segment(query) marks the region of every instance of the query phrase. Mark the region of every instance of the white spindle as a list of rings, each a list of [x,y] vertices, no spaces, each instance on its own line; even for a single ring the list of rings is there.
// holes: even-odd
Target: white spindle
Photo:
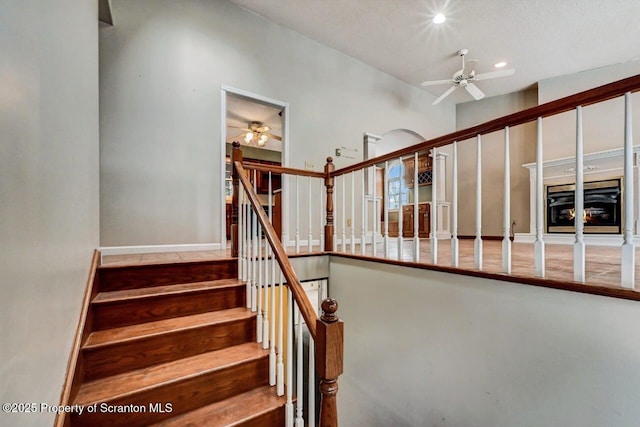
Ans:
[[[397,249],[398,253],[396,258],[401,261],[403,258],[403,221],[404,207],[402,203],[401,192],[398,204],[398,232]],[[405,177],[406,173],[401,173],[400,180],[400,193],[402,190],[402,188],[406,186]],[[398,161],[401,166],[401,172],[404,172],[403,161],[402,157],[399,157]]]
[[[384,209],[384,257],[387,258],[389,257],[389,229],[388,225],[389,221],[389,182],[388,184],[389,165],[388,161],[385,161],[383,182],[384,188],[383,195],[384,193],[384,202],[383,200]]]
[[[257,331],[257,342],[262,344],[263,340],[263,293],[263,264],[264,262],[262,252],[262,227],[260,223],[258,223],[258,237],[257,244],[258,254],[257,258],[258,268],[258,277],[257,300],[257,319],[256,323]]]
[[[635,247],[633,237],[634,213],[633,149],[632,126],[631,93],[627,92],[625,95],[625,120],[624,143],[624,212],[624,240],[622,246],[621,252],[622,257],[621,262],[622,269],[621,274],[621,281],[622,287],[632,289],[635,287]]]
[[[474,265],[476,269],[482,270],[483,256],[483,244],[481,236],[482,214],[482,196],[481,173],[481,135],[477,134],[477,142],[476,187],[476,235],[474,243]]]
[[[308,180],[308,252],[312,252],[313,248],[312,224],[312,179],[309,175]]]
[[[453,141],[453,168],[452,172],[453,176],[452,181],[452,226],[451,249],[451,265],[457,268],[459,265],[459,251],[458,228],[458,164],[457,145],[457,141]]]
[[[365,256],[366,250],[366,213],[365,182],[366,170],[364,167],[362,170],[362,176],[361,199],[361,240],[360,244],[361,254]]]
[[[299,177],[300,176],[296,175],[296,192],[295,196],[296,202],[296,208],[295,212],[296,216],[295,223],[296,230],[295,235],[295,252],[298,253],[300,252],[300,235],[299,231],[300,221],[300,209],[299,200],[300,196],[299,191]]]
[[[504,273],[511,274],[511,250],[510,227],[511,218],[510,217],[510,135],[510,131],[508,125],[505,129],[504,150],[504,184],[503,215],[503,230],[502,253],[502,268]]]
[[[574,210],[575,238],[573,253],[573,263],[574,281],[579,282],[585,282],[585,271],[586,267],[585,258],[584,225],[583,219],[584,205],[584,168],[582,106],[576,107],[576,152]]]
[[[283,326],[285,314],[284,313],[284,297],[285,287],[283,283],[283,278],[282,271],[280,271],[278,284],[279,294],[278,324],[277,362],[276,369],[277,373],[276,384],[277,396],[284,396],[284,367],[283,358],[284,350],[283,346],[284,326]]]
[[[266,238],[265,239],[264,257],[262,262],[264,265],[263,299],[263,330],[262,334],[263,340],[263,349],[269,349],[269,331],[270,333],[269,324],[269,288],[270,280],[269,276],[270,266],[270,246]]]
[[[297,352],[296,375],[297,394],[296,407],[296,416],[295,427],[304,427],[303,410],[303,336],[303,324],[299,307],[297,307],[296,316],[298,329],[297,338]]]
[[[243,217],[243,211],[242,213],[243,206],[242,195],[243,193],[242,188],[243,188],[241,183],[238,187],[238,193],[237,197],[238,203],[237,210],[238,214],[237,221],[237,228],[238,238],[237,242],[238,246],[238,260],[239,264],[238,273],[238,278],[241,283],[244,279],[244,272],[243,249]],[[231,207],[234,208],[234,206]]]
[[[543,151],[542,146],[543,142],[542,131],[542,118],[538,116],[537,121],[536,158],[536,236],[534,244],[534,269],[536,277],[545,277],[545,245],[543,239],[544,208],[543,179]]]
[[[326,190],[324,184],[324,179],[319,179],[320,186],[320,190],[319,194],[320,194],[319,200],[320,212],[319,218],[320,226],[320,241],[319,239],[320,250],[323,251],[324,249],[324,225],[325,227],[324,219],[326,215],[324,208],[324,199],[326,196]]]
[[[308,357],[308,364],[309,368],[308,377],[308,427],[315,427],[315,343],[313,337],[310,336],[309,342]]]
[[[271,306],[270,311],[271,315],[270,326],[271,326],[270,333],[270,350],[269,354],[270,380],[269,384],[272,386],[276,385],[277,381],[277,370],[276,350],[275,346],[276,340],[276,303],[275,305],[276,297],[276,260],[272,252],[271,265],[271,294],[270,298]]]
[[[290,188],[289,183],[289,174],[281,174],[281,184],[282,182],[281,191],[281,227],[282,235],[281,237],[283,246],[286,252],[288,247],[290,244],[289,238],[290,228],[290,213],[289,192]]]
[[[355,252],[355,229],[354,225],[355,221],[355,172],[351,172],[350,177],[351,175],[351,197],[350,201],[351,207],[351,215],[350,219],[351,223],[350,225],[351,231],[351,253],[354,254]]]
[[[293,382],[293,326],[294,310],[291,290],[287,287],[286,291],[287,293],[288,308],[287,323],[287,345],[286,349],[287,353],[286,380],[286,402],[285,406],[286,414],[286,427],[293,427],[294,423],[294,408],[292,400]]]
[[[372,166],[373,188],[373,211],[372,220],[373,224],[372,235],[372,256],[375,257],[377,253],[376,242],[377,244],[377,238],[376,234],[377,230],[377,225],[379,221],[378,213],[377,208],[377,196],[376,192],[377,188],[377,174],[376,176],[377,169],[375,165]]]
[[[419,156],[416,151],[414,154],[414,172],[413,199],[413,211],[414,227],[414,231],[413,244],[414,262],[419,262],[419,242],[420,244],[419,235],[419,183],[418,172]],[[402,256],[398,259],[402,260]]]
[[[346,192],[346,175],[344,174],[342,175],[341,198],[341,205],[339,210],[341,214],[342,223],[341,246],[341,251],[346,253],[346,206],[345,202],[346,196],[345,198]]]
[[[437,161],[437,151],[435,147],[432,150],[432,199],[430,215],[431,231],[431,261],[433,265],[437,264],[438,257],[437,230],[437,186],[436,177],[437,173],[436,169]]]
[[[255,210],[251,206],[252,222],[252,275],[251,298],[251,308],[254,313],[258,310],[257,301],[257,259],[258,255],[257,234],[257,218]]]

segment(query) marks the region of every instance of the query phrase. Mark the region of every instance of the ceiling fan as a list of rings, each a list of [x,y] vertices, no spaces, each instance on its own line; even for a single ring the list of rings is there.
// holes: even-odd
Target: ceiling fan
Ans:
[[[281,141],[282,139],[280,136],[270,133],[271,128],[261,122],[253,121],[249,123],[247,128],[244,128],[233,126],[228,127],[240,129],[245,132],[239,135],[233,136],[227,139],[227,142],[229,142],[242,138],[246,144],[254,143],[260,147],[264,147],[269,139]]]
[[[457,53],[462,59],[462,68],[454,73],[452,79],[429,81],[422,82],[422,86],[429,86],[450,83],[454,84],[431,104],[436,105],[458,88],[462,87],[476,100],[482,99],[485,95],[473,82],[512,75],[516,71],[513,68],[484,73],[476,74],[474,69],[465,75],[465,56],[469,51],[466,49],[462,49]],[[466,62],[478,62],[478,60],[470,60]]]

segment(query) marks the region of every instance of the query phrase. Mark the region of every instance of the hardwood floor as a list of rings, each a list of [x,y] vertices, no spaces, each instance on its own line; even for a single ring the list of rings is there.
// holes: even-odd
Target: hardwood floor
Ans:
[[[621,260],[619,247],[586,246],[586,284],[616,288],[620,288]],[[181,252],[133,255],[103,256],[103,264],[130,265],[158,262],[174,261],[178,262],[205,259],[220,259],[230,256],[230,249],[218,251]],[[573,245],[555,245],[547,244],[545,250],[545,278],[555,280],[573,282]],[[532,244],[520,243],[512,243],[512,276],[534,278],[534,252]],[[502,241],[486,240],[483,243],[483,272],[502,274]],[[459,265],[461,269],[474,270],[474,240],[462,238],[459,242]],[[450,240],[439,240],[437,265],[451,267],[451,251]],[[429,239],[420,239],[419,256],[419,263],[431,264],[431,244]],[[413,262],[413,242],[405,238],[402,248],[402,260]],[[398,247],[396,239],[390,239],[388,259],[398,259]],[[640,254],[636,250],[636,289],[640,289]],[[384,253],[384,244],[380,239],[376,246],[376,256],[382,258]],[[348,243],[343,251],[342,245],[338,245],[337,252],[352,253],[351,247]],[[367,244],[364,252],[368,257],[373,255],[372,244]],[[295,254],[295,248],[291,246],[286,249],[290,255]],[[300,248],[301,255],[309,252],[307,246]],[[360,244],[355,244],[355,253],[360,255]],[[316,246],[312,251],[319,252],[320,248]]]

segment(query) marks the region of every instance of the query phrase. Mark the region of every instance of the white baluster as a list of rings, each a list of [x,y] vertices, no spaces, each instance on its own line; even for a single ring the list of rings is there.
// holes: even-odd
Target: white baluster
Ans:
[[[296,375],[297,394],[296,407],[296,418],[295,427],[304,427],[303,410],[303,343],[303,324],[299,308],[297,306],[296,315],[298,328],[297,341],[297,352]]]
[[[459,267],[459,251],[458,228],[458,164],[457,145],[457,141],[453,141],[453,168],[452,172],[453,176],[452,181],[452,227],[451,250],[451,265],[456,268]]]
[[[258,277],[257,300],[257,320],[256,324],[257,330],[257,342],[262,344],[263,340],[263,299],[262,301],[263,293],[263,261],[264,263],[262,252],[262,227],[260,223],[258,223],[258,238],[257,242],[258,254],[257,260],[258,266]]]
[[[351,253],[355,255],[355,229],[354,225],[355,219],[355,172],[351,172],[351,219],[351,225],[350,223],[351,230]]]
[[[398,231],[397,249],[398,253],[397,256],[398,261],[403,259],[403,221],[404,207],[402,201],[402,197],[401,192],[403,187],[406,187],[405,173],[401,173],[400,180],[400,190],[398,214]],[[404,172],[403,161],[402,157],[399,157],[398,161],[401,166],[401,171]]]
[[[384,174],[383,178],[384,186],[383,196],[384,214],[384,235],[383,239],[384,245],[384,257],[387,258],[389,257],[389,226],[388,228],[389,220],[389,186],[388,179],[389,169],[389,165],[388,161],[385,161],[384,168]]]
[[[413,206],[414,230],[413,244],[414,262],[419,262],[419,246],[420,242],[419,237],[419,193],[418,162],[419,156],[416,151],[414,154],[414,182],[413,191],[414,195],[413,200],[414,201]]]
[[[319,217],[320,221],[320,239],[319,243],[320,247],[320,251],[324,251],[324,233],[325,219],[326,213],[324,207],[324,199],[326,196],[326,190],[324,184],[324,180],[320,178],[320,193],[319,191],[320,196],[319,199],[320,213]]]
[[[543,142],[542,133],[542,118],[538,116],[537,123],[536,156],[536,236],[534,244],[534,269],[536,277],[545,277],[545,245],[543,239],[544,206],[543,181],[543,155],[542,146]]]
[[[376,249],[377,238],[376,234],[377,230],[377,225],[379,221],[377,206],[377,197],[376,193],[377,181],[377,177],[376,173],[378,168],[374,165],[372,167],[373,174],[372,172],[373,180],[373,213],[372,220],[373,224],[372,237],[372,255],[374,258],[377,254],[377,247]]]
[[[308,359],[309,364],[308,389],[308,427],[315,427],[315,343],[313,337],[310,336],[309,340]]]
[[[503,230],[502,253],[502,268],[504,273],[511,274],[511,252],[510,223],[511,222],[510,213],[510,132],[508,125],[505,129],[504,150],[505,150],[504,159],[504,184],[503,215]]]
[[[346,188],[346,177],[343,173],[342,177],[341,198],[342,202],[339,210],[341,214],[342,222],[342,226],[341,251],[346,253],[346,206],[345,202]]]
[[[624,217],[624,240],[621,251],[621,281],[622,287],[632,289],[635,287],[635,247],[633,237],[634,211],[633,151],[631,97],[631,93],[627,92],[625,95],[625,120],[624,143],[624,208],[625,212]]]
[[[312,227],[312,186],[312,179],[309,175],[308,180],[308,196],[307,194],[308,200],[308,253],[312,252],[313,248],[312,249],[313,244]]]
[[[271,266],[271,296],[270,298],[271,306],[270,310],[271,314],[270,327],[271,325],[270,334],[270,341],[269,364],[270,380],[269,382],[270,386],[275,386],[277,381],[276,362],[276,351],[275,347],[276,339],[276,303],[275,305],[276,297],[276,260],[272,251]]]
[[[483,254],[483,244],[481,236],[482,200],[481,169],[481,137],[480,133],[477,137],[477,148],[476,193],[476,235],[474,243],[474,265],[476,269],[482,270]]]
[[[296,175],[296,192],[295,196],[296,204],[296,208],[295,212],[296,216],[295,225],[296,229],[295,236],[295,252],[298,253],[300,252],[300,236],[299,232],[300,218],[300,210],[299,201],[300,197],[299,190],[299,177],[300,176]]]
[[[294,423],[294,408],[292,400],[293,382],[293,320],[295,311],[293,306],[292,291],[287,287],[286,291],[287,293],[288,304],[287,323],[287,356],[286,391],[285,418],[287,427],[293,427]]]
[[[258,254],[257,235],[257,218],[255,210],[252,206],[251,208],[252,220],[252,275],[251,298],[251,308],[253,312],[256,312],[258,308],[257,303],[257,258]]]
[[[269,330],[270,332],[269,323],[269,287],[270,281],[269,277],[270,265],[270,245],[265,237],[265,253],[263,261],[264,267],[263,306],[263,330],[262,334],[263,340],[263,349],[269,349]]]
[[[285,287],[283,283],[283,276],[280,270],[278,283],[279,295],[278,326],[278,336],[276,374],[276,388],[278,396],[284,396],[284,370],[283,355],[284,351],[283,342],[284,329],[283,325],[284,319],[284,303]]]
[[[366,211],[365,184],[366,168],[362,168],[362,176],[361,199],[361,244],[360,242],[361,248],[361,255],[365,255],[366,251]]]
[[[281,227],[282,236],[281,237],[283,246],[286,252],[288,247],[290,244],[289,238],[290,228],[290,205],[289,201],[290,199],[289,192],[290,188],[289,183],[289,175],[284,173],[280,175],[282,184],[281,189]]]
[[[250,213],[248,209],[248,205],[246,202],[246,194],[243,187],[242,188],[241,193],[243,197],[243,202],[242,206],[243,214],[243,221],[242,228],[244,229],[243,236],[244,243],[242,248],[243,250],[244,265],[243,272],[243,278],[246,288],[246,308],[251,308],[251,285],[249,272],[250,266],[250,259],[249,259],[251,251],[250,246]]]
[[[431,230],[431,261],[433,265],[437,264],[438,255],[437,232],[437,186],[436,177],[437,173],[436,169],[437,161],[437,151],[435,147],[432,150],[432,199],[430,216]]]
[[[238,193],[237,197],[238,203],[237,209],[238,214],[237,221],[237,229],[238,237],[237,241],[238,247],[238,261],[239,265],[238,272],[238,280],[242,283],[244,279],[244,272],[243,249],[243,211],[243,199],[242,201],[243,188],[241,182],[238,186]],[[232,205],[232,210],[234,207]]]
[[[574,281],[585,283],[585,271],[586,267],[585,256],[584,227],[583,217],[584,205],[584,163],[583,140],[582,111],[582,106],[576,107],[576,155],[575,178],[575,198],[574,209],[575,239],[573,251],[573,263]]]

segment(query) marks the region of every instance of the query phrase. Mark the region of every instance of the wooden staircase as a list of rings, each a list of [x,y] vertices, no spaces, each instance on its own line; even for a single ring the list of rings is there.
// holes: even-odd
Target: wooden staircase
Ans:
[[[237,280],[237,259],[227,259],[167,264],[120,266],[100,266],[97,272],[69,404],[83,406],[83,414],[73,413],[64,421],[67,426],[143,426],[152,425],[177,426],[284,426],[284,398],[276,396],[274,388],[268,386],[268,352],[256,343],[256,315],[246,308],[245,286]]]

